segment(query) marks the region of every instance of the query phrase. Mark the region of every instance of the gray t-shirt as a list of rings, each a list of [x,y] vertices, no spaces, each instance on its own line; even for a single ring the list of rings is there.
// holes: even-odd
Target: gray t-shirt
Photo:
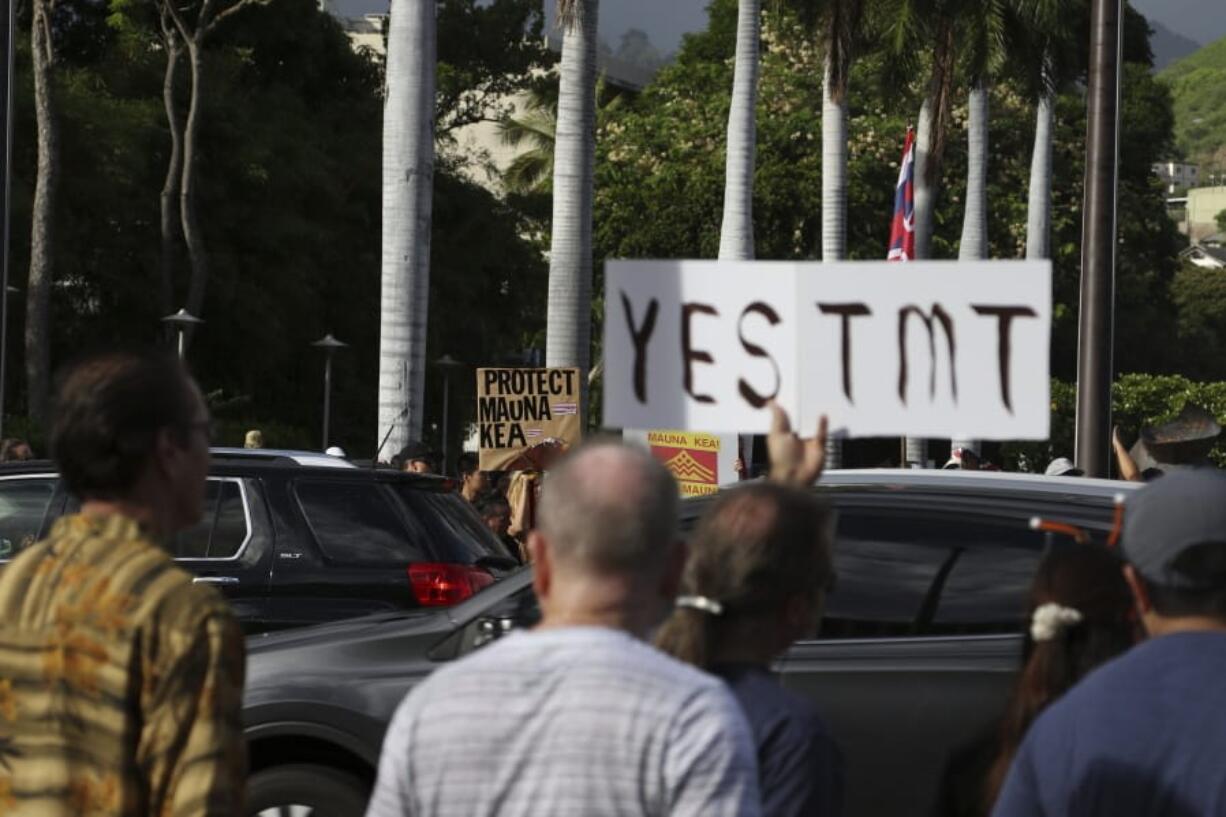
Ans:
[[[438,670],[405,698],[389,726],[368,817],[532,817],[602,815],[622,817],[760,815],[754,745],[742,712],[722,682],[668,657],[626,633],[604,628],[566,628],[513,634],[463,660]]]

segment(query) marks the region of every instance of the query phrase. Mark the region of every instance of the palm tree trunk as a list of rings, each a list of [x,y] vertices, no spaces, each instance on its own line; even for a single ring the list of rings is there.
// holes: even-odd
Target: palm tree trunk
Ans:
[[[198,35],[197,40],[187,40],[188,59],[191,72],[191,96],[182,141],[182,169],[180,185],[180,219],[191,272],[189,282],[186,308],[192,314],[198,317],[202,316],[205,292],[208,280],[208,261],[204,239],[198,216],[195,185],[197,165],[197,148],[203,96],[204,74],[202,36]]]
[[[25,342],[29,416],[37,423],[46,423],[50,386],[50,325],[51,321],[50,298],[53,277],[54,223],[59,177],[59,124],[54,105],[53,80],[54,52],[48,0],[34,0],[31,38],[38,154],[32,217],[31,254],[27,294]]]
[[[574,18],[565,24],[561,58],[553,178],[553,209],[547,308],[546,365],[551,366],[574,366],[586,373],[590,362],[592,263],[591,254],[596,101],[595,103],[598,0],[575,0]],[[582,405],[586,414],[586,374]]]
[[[1051,257],[1051,205],[1052,139],[1055,109],[1055,95],[1043,94],[1039,99],[1036,114],[1035,138],[1030,172],[1026,245],[1026,259],[1046,259]]]
[[[435,0],[393,0],[389,25],[384,120],[381,326],[377,444],[384,445],[375,455],[382,460],[419,436],[423,425],[433,180],[436,41]]]
[[[915,147],[914,194],[915,257],[918,261],[931,258],[931,242],[933,230],[933,213],[935,194],[934,184],[930,180],[929,165],[932,154],[934,135],[934,128],[931,99],[925,98],[921,106],[916,132]]]
[[[915,255],[916,261],[931,258],[931,241],[933,230],[933,211],[935,195],[934,185],[929,178],[929,165],[932,155],[934,128],[931,99],[926,97],[921,106],[916,130],[914,180],[914,211]],[[911,464],[917,464],[925,468],[927,460],[927,439],[919,437],[904,437],[904,460],[901,464],[904,468]]]
[[[967,136],[968,156],[967,186],[963,226],[959,250],[959,260],[971,260],[984,259],[988,256],[987,233],[987,190],[988,150],[988,93],[984,83],[980,82],[969,91]]]
[[[160,259],[160,303],[162,314],[169,314],[175,310],[174,295],[175,288],[176,224],[178,217],[177,202],[183,161],[183,146],[175,96],[176,73],[183,51],[178,35],[164,24],[163,44],[166,49],[166,63],[163,87],[163,99],[171,143],[171,149],[166,175],[160,197],[160,226],[161,236]]]
[[[822,120],[822,259],[830,261],[842,260],[846,254],[847,146],[847,110],[845,97],[837,102],[832,96],[830,55],[827,55],[824,74]]]
[[[760,0],[739,0],[733,86],[727,131],[725,193],[719,252],[720,260],[741,260],[754,258],[752,203],[756,145],[756,106],[759,64],[760,22]]]
[[[831,50],[828,46],[824,67],[822,121],[822,214],[821,218],[822,238],[822,261],[832,262],[844,259],[846,254],[847,150],[847,109],[845,93],[836,100],[832,83],[833,66]],[[829,471],[843,466],[843,450],[842,439],[829,438],[826,449],[826,466]]]
[[[967,185],[963,227],[959,249],[959,260],[979,260],[988,258],[987,229],[987,181],[989,136],[988,129],[988,93],[984,83],[980,81],[969,91],[967,132],[968,158]],[[951,442],[951,448],[968,448],[981,455],[980,442],[972,438],[954,438]]]

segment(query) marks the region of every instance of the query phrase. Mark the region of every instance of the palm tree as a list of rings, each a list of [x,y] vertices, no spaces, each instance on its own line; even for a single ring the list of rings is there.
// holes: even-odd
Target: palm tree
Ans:
[[[959,248],[959,260],[979,260],[988,258],[987,191],[989,139],[988,110],[988,95],[991,82],[1004,63],[1007,49],[1006,32],[1011,21],[1005,0],[968,0],[958,17],[964,28],[961,37],[964,47],[962,56],[969,85],[967,134],[968,160],[966,195],[963,226]],[[965,447],[980,453],[979,441],[965,438],[951,440],[952,448]]]
[[[754,258],[754,242],[752,204],[756,146],[756,107],[759,64],[760,26],[760,0],[739,0],[733,86],[727,131],[725,192],[719,251],[719,260],[744,260]]]
[[[435,0],[393,0],[388,31],[384,123],[382,276],[378,418],[378,459],[420,436],[423,418],[433,173],[436,42]]]
[[[595,130],[595,103],[598,0],[558,0],[558,18],[564,32],[560,68],[553,180],[553,209],[547,311],[546,365],[577,367],[586,374],[590,361],[592,262],[591,256]]]
[[[1080,73],[1080,55],[1077,21],[1086,17],[1085,2],[1070,3],[1065,0],[1022,0],[1019,5],[1020,30],[1028,34],[1019,63],[1029,69],[1022,75],[1036,102],[1036,124],[1028,191],[1026,246],[1026,259],[1051,258],[1051,202],[1052,144],[1057,93]]]
[[[846,255],[847,144],[847,97],[854,52],[861,35],[861,24],[865,5],[863,0],[795,0],[803,22],[816,30],[819,46],[824,56],[822,126],[822,259],[832,261],[842,260]]]
[[[820,46],[824,55],[822,124],[822,171],[821,256],[824,261],[837,261],[846,258],[847,152],[847,95],[854,49],[859,35],[864,3],[860,0],[800,0],[799,9],[803,22],[816,28]],[[842,467],[842,441],[831,437],[827,446],[827,467],[832,469]]]
[[[1004,0],[970,0],[960,17],[966,27],[964,59],[969,83],[967,136],[968,152],[967,187],[963,226],[959,250],[959,260],[986,259],[988,254],[987,227],[987,181],[989,136],[988,125],[988,92],[992,79],[1004,62],[1006,51],[1005,31],[1008,24],[1008,11]]]

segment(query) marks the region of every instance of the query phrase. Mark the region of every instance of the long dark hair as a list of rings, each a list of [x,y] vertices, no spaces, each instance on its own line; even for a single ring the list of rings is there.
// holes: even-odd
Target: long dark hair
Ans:
[[[985,814],[995,802],[1017,750],[1028,729],[1042,711],[1095,668],[1130,648],[1136,641],[1137,631],[1130,592],[1122,575],[1120,562],[1110,551],[1092,544],[1070,544],[1050,548],[1041,561],[1031,588],[1029,614],[1045,604],[1053,603],[1076,610],[1082,617],[1078,623],[1065,625],[1049,640],[1036,641],[1027,633],[1026,659],[1017,680],[1001,727],[999,752],[986,780]]]
[[[655,643],[662,651],[705,670],[711,666],[727,633],[750,618],[771,615],[795,595],[811,594],[816,611],[821,594],[832,581],[830,513],[824,503],[808,491],[762,481],[727,491],[703,518],[689,543],[690,553],[681,583],[681,596],[700,597],[716,603],[720,611],[679,606],[661,628]]]

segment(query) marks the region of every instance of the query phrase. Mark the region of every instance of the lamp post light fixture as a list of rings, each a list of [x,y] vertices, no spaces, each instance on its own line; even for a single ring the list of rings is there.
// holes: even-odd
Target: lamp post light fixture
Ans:
[[[454,358],[448,354],[445,354],[433,363],[442,371],[444,380],[443,399],[442,438],[442,446],[443,472],[446,473],[448,462],[449,407],[449,385],[450,373],[462,370],[467,364]]]
[[[184,307],[175,313],[160,319],[163,323],[173,326],[177,334],[177,351],[181,361],[185,356],[185,333],[189,327],[203,324],[205,321],[189,313]]]
[[[347,347],[347,344],[335,338],[332,334],[328,333],[321,339],[312,343],[312,346],[323,350],[325,354],[324,373],[324,390],[322,440],[321,450],[327,450],[329,446],[330,428],[330,406],[332,386],[332,366],[333,356],[336,351]]]

